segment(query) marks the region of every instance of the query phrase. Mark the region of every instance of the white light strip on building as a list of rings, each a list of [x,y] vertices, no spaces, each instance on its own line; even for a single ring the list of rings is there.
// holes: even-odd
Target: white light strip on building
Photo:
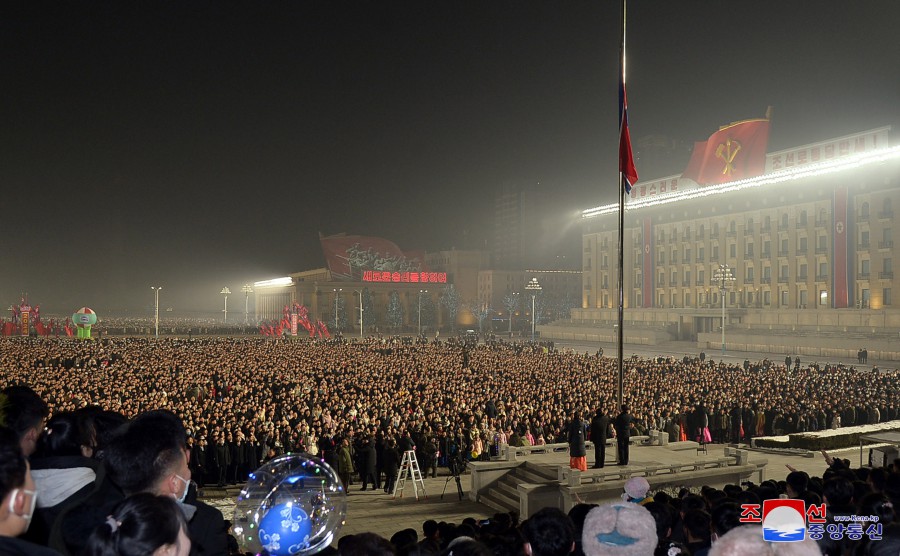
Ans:
[[[627,203],[625,207],[626,211],[683,201],[764,186],[777,184],[804,178],[820,176],[850,169],[900,158],[900,146],[881,149],[826,162],[822,162],[788,170],[784,170],[733,182],[658,195],[650,199]],[[618,212],[618,203],[582,210],[582,219],[591,218]]]
[[[527,274],[540,274],[538,273],[549,274],[553,273],[562,274],[581,274],[583,271],[563,270],[525,270],[524,273]]]
[[[283,277],[279,278],[254,282],[254,287],[271,287],[288,286],[293,283],[291,277]]]

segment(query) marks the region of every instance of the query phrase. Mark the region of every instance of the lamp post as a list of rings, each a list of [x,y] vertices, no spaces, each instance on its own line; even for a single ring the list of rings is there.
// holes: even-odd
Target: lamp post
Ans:
[[[530,281],[526,284],[525,289],[532,292],[532,343],[535,339],[535,325],[536,321],[535,306],[535,302],[536,296],[542,289],[537,279],[533,277]]]
[[[722,312],[721,320],[722,338],[722,354],[724,357],[726,348],[725,333],[725,295],[727,290],[736,280],[730,267],[725,264],[721,264],[715,272],[712,279],[717,283],[720,291]]]
[[[151,286],[151,289],[155,291],[155,336],[158,340],[159,332],[159,292],[163,287],[155,287]]]
[[[224,295],[224,323],[227,324],[227,301],[228,297],[231,293],[230,289],[226,285],[220,292],[220,294]]]
[[[421,318],[422,296],[423,294],[428,292],[428,290],[420,290],[418,300],[418,335],[421,336],[422,332],[421,322]]]
[[[245,293],[245,325],[249,324],[248,315],[249,314],[248,310],[249,294],[253,292],[252,288],[249,284],[245,284],[242,288],[241,292]]]
[[[362,339],[364,334],[363,323],[363,305],[362,290],[354,290],[359,296],[359,312],[360,334],[360,339]]]
[[[514,307],[508,307],[509,311],[509,327],[508,329],[509,337],[512,338],[512,322],[515,311],[519,305],[519,299],[520,292],[513,292],[512,294],[514,302]]]
[[[334,293],[334,327],[335,331],[339,331],[338,320],[338,293],[343,291],[340,287],[333,289]]]

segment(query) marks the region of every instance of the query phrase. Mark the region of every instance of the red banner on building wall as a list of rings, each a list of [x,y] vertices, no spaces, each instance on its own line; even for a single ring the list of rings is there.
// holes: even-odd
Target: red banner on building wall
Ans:
[[[833,200],[833,251],[834,255],[832,265],[833,284],[832,288],[833,292],[832,308],[847,308],[849,304],[849,280],[848,275],[851,270],[849,266],[848,240],[847,236],[849,231],[849,196],[847,187],[835,188]]]
[[[654,270],[652,258],[653,252],[652,221],[650,216],[646,216],[643,221],[643,240],[642,244],[643,254],[642,277],[642,304],[643,308],[648,308],[652,307],[653,301],[653,286]]]

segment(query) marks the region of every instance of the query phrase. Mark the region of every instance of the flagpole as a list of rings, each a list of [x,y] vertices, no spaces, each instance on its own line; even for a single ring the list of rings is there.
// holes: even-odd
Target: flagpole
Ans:
[[[624,371],[623,360],[624,338],[623,326],[624,314],[624,278],[623,274],[624,262],[624,241],[623,237],[624,223],[624,203],[625,195],[624,178],[620,171],[619,178],[619,198],[618,241],[618,290],[617,294],[618,302],[618,333],[617,337],[618,357],[618,362],[617,397],[619,407],[624,403]]]
[[[618,320],[617,349],[618,353],[617,370],[617,394],[618,404],[620,408],[624,403],[624,335],[623,327],[624,319],[624,216],[625,194],[625,180],[621,165],[621,138],[623,131],[623,115],[620,114],[619,130],[620,146],[619,185],[618,190],[619,194],[618,225],[618,285],[617,297],[618,305]],[[625,77],[625,46],[626,14],[626,0],[622,0],[622,32],[620,58],[621,83],[624,89]]]

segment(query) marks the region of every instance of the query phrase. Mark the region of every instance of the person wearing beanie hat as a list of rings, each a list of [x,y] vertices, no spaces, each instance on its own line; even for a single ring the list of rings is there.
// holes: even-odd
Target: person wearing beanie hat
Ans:
[[[655,519],[647,509],[637,504],[620,502],[598,506],[590,511],[585,520],[582,536],[582,550],[586,556],[645,556],[654,554],[658,541]]]
[[[644,505],[654,501],[653,497],[648,495],[650,486],[645,477],[633,477],[625,483],[622,498],[627,502],[635,503],[640,505]]]

